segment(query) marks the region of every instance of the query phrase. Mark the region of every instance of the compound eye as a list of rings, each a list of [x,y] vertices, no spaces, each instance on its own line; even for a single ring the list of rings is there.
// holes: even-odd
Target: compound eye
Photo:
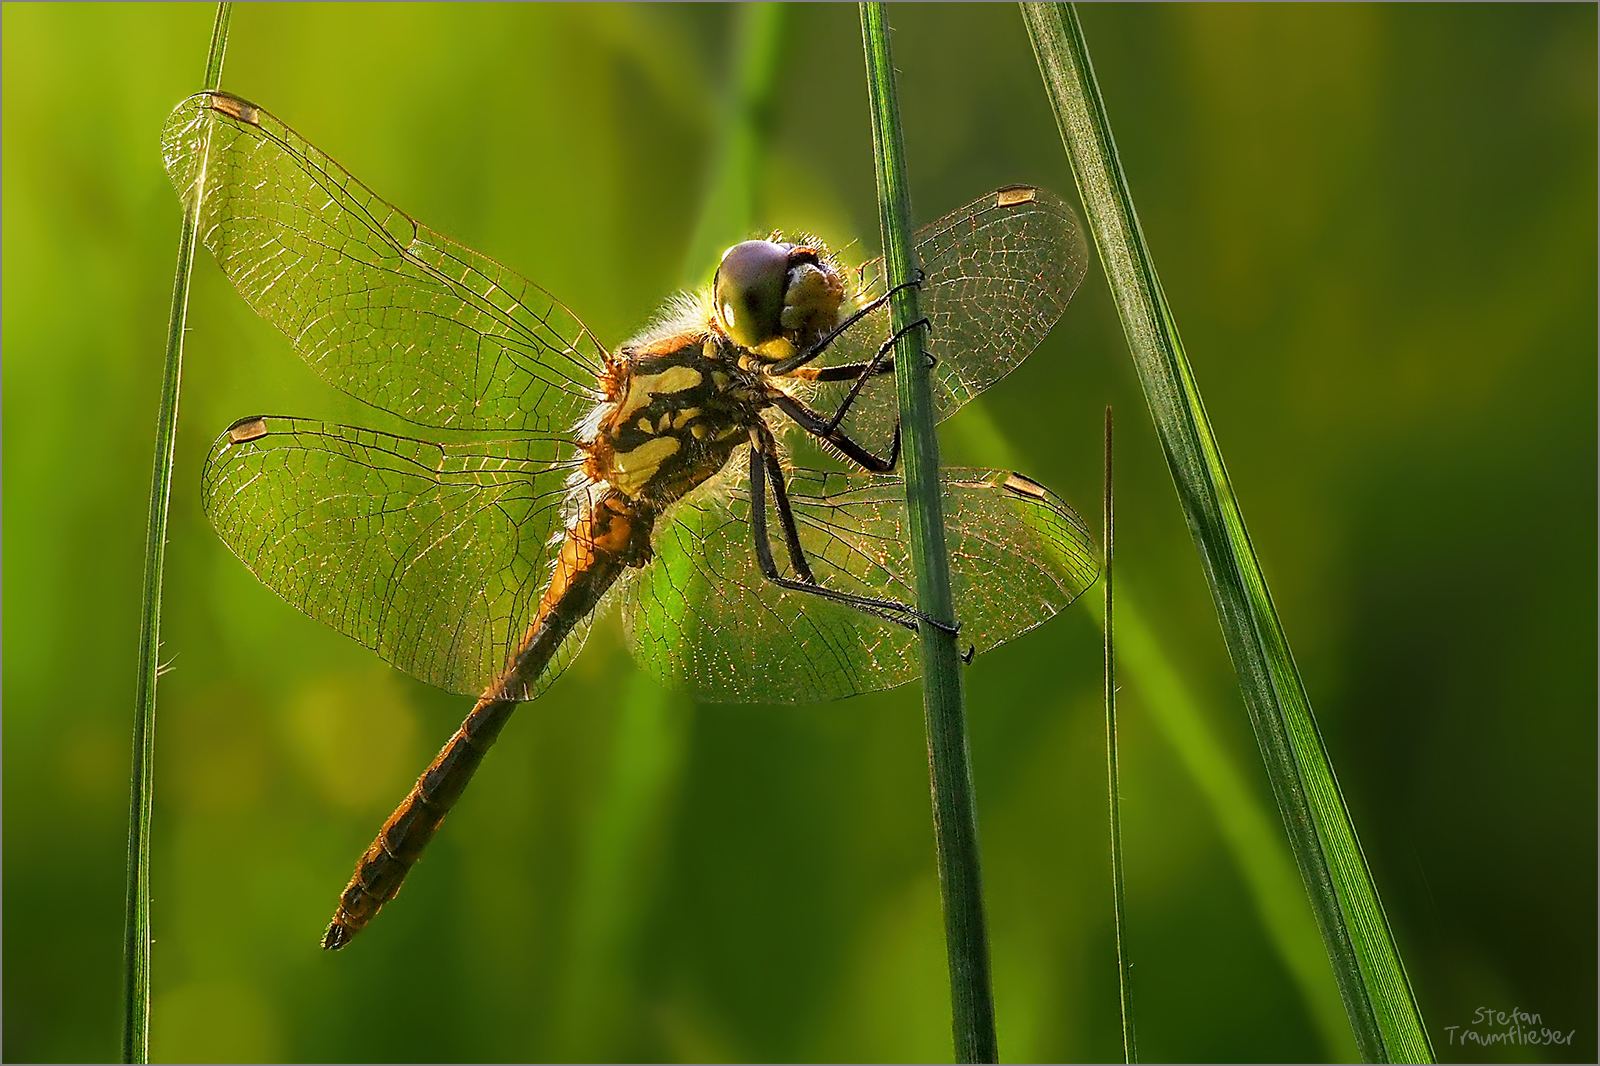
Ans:
[[[723,329],[741,347],[754,348],[781,335],[785,285],[789,262],[789,248],[771,241],[751,240],[729,248],[721,260],[713,286],[715,312]]]

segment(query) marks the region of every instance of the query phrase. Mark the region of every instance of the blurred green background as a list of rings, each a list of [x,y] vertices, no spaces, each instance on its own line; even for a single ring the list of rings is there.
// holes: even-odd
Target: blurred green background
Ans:
[[[1592,6],[1090,6],[1081,15],[1138,205],[1258,549],[1442,1060],[1596,1058],[1596,9]],[[295,612],[258,585],[206,527],[196,489],[209,442],[235,417],[262,411],[378,421],[316,378],[228,287],[203,248],[194,273],[167,575],[154,832],[154,1057],[171,1060],[949,1060],[949,1017],[918,692],[796,708],[697,706],[638,677],[609,618],[562,681],[519,715],[401,897],[349,951],[324,954],[316,942],[358,852],[467,709]],[[158,158],[162,120],[201,81],[212,8],[5,5],[3,17],[4,1058],[107,1060],[117,1055],[129,740],[152,432],[180,209]],[[406,211],[549,287],[609,343],[626,338],[681,281],[742,37],[735,7],[238,7],[222,85],[268,107]],[[1068,496],[1098,527],[1101,407],[1119,411],[1119,580],[1171,676],[1124,667],[1124,821],[1134,1005],[1143,1059],[1300,1060],[1353,1055],[1303,896],[1282,875],[1285,847],[1214,615],[1097,265],[1042,350],[944,433],[949,460],[1014,465]],[[967,675],[1003,1057],[1017,1061],[1120,1057],[1107,850],[1098,629],[1076,610],[976,663]],[[916,210],[926,221],[1004,182],[1073,185],[1015,8],[905,5],[891,11]],[[820,4],[787,10],[753,222],[877,244],[870,139],[855,8]],[[1538,1012],[1572,1047],[1461,1047],[1478,1007]]]

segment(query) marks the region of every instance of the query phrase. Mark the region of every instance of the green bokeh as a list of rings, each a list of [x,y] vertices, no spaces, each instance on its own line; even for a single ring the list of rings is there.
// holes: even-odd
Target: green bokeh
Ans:
[[[1096,7],[1081,13],[1139,209],[1245,511],[1441,1059],[1596,1058],[1596,14],[1592,5],[1459,7]],[[398,902],[348,951],[330,956],[315,945],[356,854],[467,705],[407,679],[262,590],[214,537],[198,509],[199,464],[220,428],[258,410],[373,422],[372,416],[321,383],[234,294],[203,250],[196,260],[168,558],[156,777],[153,1055],[167,1060],[946,1059],[948,1010],[918,696],[911,690],[800,709],[696,706],[638,677],[609,618],[566,677],[518,716]],[[4,1058],[104,1060],[117,1055],[128,752],[145,501],[179,210],[158,158],[160,123],[201,78],[211,8],[5,6],[3,27],[4,569]],[[731,8],[243,6],[236,10],[223,85],[268,107],[399,206],[552,289],[609,343],[639,327],[678,282],[712,155],[735,34]],[[1110,1059],[1120,1052],[1105,826],[1097,630],[1078,610],[980,661],[967,674],[1003,1055],[1012,1060]],[[1305,1060],[1333,1052],[1271,940],[1200,791],[1125,677],[1123,773],[1130,942],[1143,1058]],[[1119,411],[1119,587],[1129,590],[1262,804],[1271,803],[1203,582],[1098,269],[1042,351],[983,401],[1026,472],[1096,514],[1101,407]],[[926,219],[1015,180],[1072,187],[1017,12],[1000,5],[893,8],[915,207]],[[850,6],[799,6],[789,13],[757,221],[875,245],[875,205],[859,29]],[[1537,1012],[1572,1048],[1463,1048],[1449,1039],[1480,1007]],[[996,462],[957,421],[945,439],[950,461]]]

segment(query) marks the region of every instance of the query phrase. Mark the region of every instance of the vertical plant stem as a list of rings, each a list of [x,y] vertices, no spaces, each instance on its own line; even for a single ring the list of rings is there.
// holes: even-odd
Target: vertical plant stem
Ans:
[[[1154,728],[1171,747],[1202,796],[1252,898],[1264,932],[1300,992],[1307,1011],[1322,1037],[1325,1061],[1350,1061],[1357,1056],[1348,1020],[1285,836],[1249,786],[1245,767],[1239,765],[1209,725],[1214,720],[1166,652],[1135,599],[1125,575],[1119,574],[1116,589],[1116,656],[1119,690],[1136,687]],[[970,452],[991,457],[992,465],[1018,467],[1023,459],[988,415],[981,399],[968,403],[946,427],[964,439]],[[1105,626],[1104,600],[1086,596],[1078,601],[1100,626]]]
[[[160,610],[181,371],[182,344],[203,181],[186,199],[183,211],[156,430],[156,444],[148,514],[132,760],[124,954],[124,1022],[122,1036],[122,1061],[127,1064],[148,1062],[150,1007],[150,827],[152,812],[155,714],[158,674]],[[222,2],[217,9],[205,74],[205,88],[219,87],[232,5]]]
[[[1368,1061],[1432,1061],[1432,1051],[1403,966],[1222,461],[1222,457],[1141,231],[1075,10],[1068,4],[1024,3],[1023,12],[1142,385],[1217,608],[1220,623],[1264,762],[1361,1054]]]
[[[1115,932],[1118,958],[1120,1003],[1125,1063],[1137,1062],[1131,1010],[1131,970],[1125,937],[1125,898],[1121,840],[1115,657],[1113,610],[1114,511],[1113,502],[1113,409],[1108,405],[1105,411],[1104,433],[1103,532],[1104,565],[1102,570],[1105,700],[1110,833]]]
[[[966,732],[961,671],[956,636],[924,621],[921,625],[921,665],[937,852],[952,992],[952,1016],[956,1059],[960,1062],[997,1062],[998,1058],[975,807]],[[907,331],[896,349],[895,364],[908,508],[918,604],[924,615],[946,622],[954,620],[943,522],[939,454],[921,329]],[[886,11],[880,2],[860,5],[871,109],[884,250],[891,285],[900,285],[913,277],[911,209]],[[893,329],[899,332],[920,319],[916,288],[898,291],[891,303]]]

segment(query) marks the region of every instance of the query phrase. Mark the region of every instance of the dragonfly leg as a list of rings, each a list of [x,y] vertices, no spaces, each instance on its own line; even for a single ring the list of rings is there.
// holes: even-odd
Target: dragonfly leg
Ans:
[[[878,363],[864,362],[824,367],[795,376],[805,380],[820,382],[854,381],[857,377],[866,374],[881,375],[893,372],[895,363],[892,356]],[[925,353],[926,365],[930,370],[937,366],[938,359],[930,353]]]
[[[891,373],[894,368],[894,361],[892,357],[874,365],[871,361],[818,368],[809,374],[795,376],[817,382],[854,381],[857,377],[866,374],[882,374]]]
[[[899,340],[912,330],[921,327],[932,327],[927,317],[922,317],[897,331],[880,346],[873,359],[867,363],[842,401],[829,420],[826,428],[830,431],[835,430],[857,398],[869,379],[878,372],[878,368],[888,354],[894,350]],[[892,358],[888,362],[892,368]]]
[[[787,374],[819,357],[835,339],[863,318],[885,305],[895,293],[911,287],[921,287],[926,277],[926,273],[917,267],[914,279],[895,286],[854,313],[805,350],[772,366],[770,372],[777,375]]]
[[[827,417],[798,400],[785,394],[778,394],[773,402],[804,430],[835,447],[847,458],[869,472],[884,473],[892,471],[897,465],[901,447],[900,429],[897,422],[889,457],[882,458],[864,447],[835,427],[830,427]]]
[[[765,578],[783,588],[812,595],[853,607],[866,613],[916,632],[920,621],[953,635],[959,630],[959,624],[944,623],[898,601],[862,596],[828,588],[817,582],[805,558],[788,498],[782,470],[770,432],[763,426],[751,430],[752,440],[750,470],[751,527],[758,564]],[[773,500],[791,563],[799,579],[784,578],[778,570],[772,550],[766,516],[767,479],[770,474]]]
[[[798,531],[788,499],[786,483],[781,466],[770,450],[761,445],[759,460],[771,482],[774,506],[784,538],[786,549],[792,568],[800,581],[808,585],[818,585],[799,540]],[[765,508],[766,485],[756,485],[754,467],[757,463],[756,452],[752,451],[752,489],[761,489],[760,517],[752,516],[753,527],[756,531],[759,558],[764,545],[766,559],[771,560],[770,540],[767,534]],[[768,571],[763,562],[763,573]]]

